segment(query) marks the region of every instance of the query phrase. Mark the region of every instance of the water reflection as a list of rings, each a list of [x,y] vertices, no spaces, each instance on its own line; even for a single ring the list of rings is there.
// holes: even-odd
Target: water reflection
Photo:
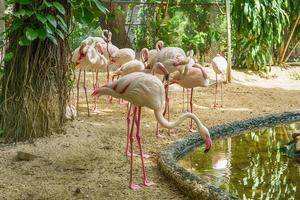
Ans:
[[[279,148],[290,141],[292,138],[291,134],[300,127],[300,123],[296,123],[289,125],[285,125],[272,128],[267,128],[243,134],[239,136],[216,141],[210,153],[204,155],[202,150],[197,149],[193,152],[187,155],[183,160],[179,161],[181,165],[199,175],[207,181],[243,199],[300,199],[300,165],[280,152]]]

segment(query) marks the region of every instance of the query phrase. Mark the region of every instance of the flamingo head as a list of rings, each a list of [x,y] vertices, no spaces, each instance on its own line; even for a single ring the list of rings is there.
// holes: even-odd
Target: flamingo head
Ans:
[[[104,85],[100,87],[96,89],[95,89],[91,95],[92,96],[100,96],[102,91],[108,88],[108,85]]]
[[[223,51],[219,51],[217,54],[217,56],[223,56],[224,58],[225,53]]]
[[[86,47],[86,44],[82,44],[80,47],[79,52],[79,56],[76,62],[77,66],[79,64],[82,59],[86,56],[87,51],[85,47]]]
[[[144,63],[148,61],[149,59],[149,50],[147,48],[143,48],[141,51],[141,57]]]
[[[208,151],[211,149],[212,145],[212,141],[209,135],[207,135],[205,139],[205,148],[204,153],[210,152]]]
[[[98,52],[102,55],[104,54],[104,50],[103,46],[99,43],[96,43],[95,47]]]

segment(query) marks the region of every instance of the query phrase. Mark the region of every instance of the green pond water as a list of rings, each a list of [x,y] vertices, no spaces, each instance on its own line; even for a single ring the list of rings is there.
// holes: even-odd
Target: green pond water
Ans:
[[[292,140],[291,134],[296,130],[300,130],[300,121],[293,124],[261,129],[256,131],[247,132],[238,136],[214,141],[213,147],[209,153],[203,154],[203,147],[199,147],[185,156],[182,160],[178,161],[180,165],[215,186],[242,199],[293,199],[300,200],[300,164],[280,152],[279,148]]]

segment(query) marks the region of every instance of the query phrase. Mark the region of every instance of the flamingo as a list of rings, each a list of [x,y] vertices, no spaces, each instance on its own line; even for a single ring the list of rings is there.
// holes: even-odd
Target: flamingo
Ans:
[[[147,67],[149,63],[151,63],[152,60],[155,56],[164,46],[164,42],[160,40],[160,41],[157,42],[155,46],[155,49],[147,50],[149,49],[145,48],[142,49],[140,55],[141,53],[141,59],[145,64]]]
[[[217,84],[218,86],[217,78],[218,74],[221,74],[222,78],[223,79],[224,79],[223,77],[225,76],[227,68],[227,61],[222,55],[218,54],[213,58],[212,63],[212,67],[214,71],[216,74],[216,79],[215,96],[215,103],[213,105],[214,108],[219,107],[217,106],[223,107],[223,80],[221,80],[221,105],[218,105],[217,102]]]
[[[111,63],[113,63],[117,65],[121,65],[125,63],[135,59],[135,54],[134,50],[133,50],[129,48],[122,48],[115,52],[111,56]]]
[[[112,37],[112,33],[106,29],[105,28],[102,32],[102,37],[89,37],[82,41],[81,44],[86,44],[94,46],[97,46],[101,48],[106,59],[109,60],[111,59],[111,55],[118,51],[119,49],[119,48],[112,44],[111,41]],[[109,81],[109,63],[106,67],[107,73],[107,84]],[[97,86],[98,80],[98,69],[96,72],[96,83],[94,87]]]
[[[190,63],[190,58],[186,56],[185,52],[180,48],[176,47],[164,47],[158,52],[154,58],[153,58],[148,66],[151,70],[152,74],[155,72],[157,73],[160,71],[157,71],[157,66],[160,66],[160,68],[165,68],[168,73],[163,77],[166,81],[165,90],[166,94],[165,95],[166,100],[165,103],[165,110],[167,114],[169,121],[169,94],[168,96],[169,88],[169,74],[179,70],[182,74],[186,64]],[[157,136],[159,136],[158,130],[158,126],[157,129]],[[170,136],[170,131],[168,133]]]
[[[131,73],[136,72],[140,72],[144,71],[145,68],[144,63],[138,60],[134,59],[135,60],[132,60],[124,64],[114,72],[113,71],[113,76],[124,76]]]
[[[171,80],[170,79],[170,84],[175,84],[173,83],[179,84],[182,88],[191,89],[190,102],[189,100],[190,108],[190,112],[194,113],[193,112],[193,89],[196,87],[205,87],[209,86],[209,79],[207,74],[203,67],[200,64],[196,63],[189,67],[187,66],[183,74],[182,73],[176,72]],[[190,126],[190,131],[193,132],[192,127],[192,121],[191,119]]]
[[[92,96],[107,95],[112,96],[116,98],[122,98],[130,102],[133,106],[133,119],[131,124],[130,135],[130,146],[131,150],[130,161],[130,170],[129,187],[134,190],[140,189],[140,185],[134,184],[132,171],[133,167],[133,132],[134,124],[136,124],[136,136],[138,144],[140,157],[142,166],[143,178],[143,184],[146,186],[150,186],[154,184],[154,183],[148,180],[145,169],[144,164],[142,148],[140,137],[140,129],[141,107],[146,107],[152,109],[157,120],[162,126],[170,129],[176,127],[186,119],[191,117],[197,125],[198,130],[201,136],[205,142],[205,152],[209,151],[212,145],[212,143],[208,129],[203,125],[196,115],[192,113],[186,113],[182,114],[178,117],[176,121],[170,122],[164,118],[163,114],[164,106],[164,87],[161,81],[156,77],[152,75],[141,72],[135,72],[124,76],[119,79],[97,89],[92,93]]]
[[[102,55],[104,50],[100,47],[98,46],[96,47],[92,45],[94,44],[90,42],[93,40],[88,39],[83,42],[81,46],[76,49],[75,50],[72,57],[72,61],[76,64],[76,68],[79,69],[79,73],[77,83],[77,104],[76,108],[77,110],[77,114],[78,116],[79,98],[79,87],[81,72],[83,69],[84,73],[84,81],[83,86],[85,94],[87,106],[88,116],[90,115],[89,108],[86,86],[86,71],[87,69],[96,70],[96,72],[100,68],[105,67],[108,63],[107,59]],[[97,106],[95,104],[95,110],[97,110]]]
[[[135,59],[135,60],[130,61],[122,65],[119,69],[114,72],[113,73],[112,77],[119,76],[124,76],[131,73],[136,72],[142,72],[145,70],[145,66],[143,62],[140,61]],[[128,112],[127,117],[127,142],[125,150],[125,154],[126,156],[130,156],[130,153],[128,149],[129,142],[130,126],[130,116],[134,115],[133,114],[132,111],[132,105],[128,103],[127,108]],[[143,153],[144,158],[148,158],[149,156],[150,155],[144,154]]]

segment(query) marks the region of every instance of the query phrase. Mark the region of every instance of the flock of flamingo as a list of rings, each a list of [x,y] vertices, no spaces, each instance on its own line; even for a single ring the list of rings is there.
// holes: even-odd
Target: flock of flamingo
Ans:
[[[148,50],[147,48],[143,48],[140,53],[140,60],[136,59],[135,51],[129,48],[124,48],[120,49],[111,43],[112,33],[107,30],[103,30],[102,37],[89,37],[81,42],[81,45],[74,51],[72,59],[79,71],[77,86],[77,111],[78,113],[79,87],[81,73],[83,70],[83,85],[87,106],[88,116],[89,114],[89,108],[87,91],[86,86],[86,70],[90,70],[95,72],[95,79],[93,76],[93,83],[94,91],[91,95],[95,97],[95,108],[97,111],[97,97],[101,95],[107,95],[116,98],[123,99],[129,102],[127,118],[127,144],[125,154],[130,157],[130,170],[129,187],[134,190],[139,189],[141,186],[133,182],[133,154],[134,128],[136,131],[136,135],[142,167],[143,177],[143,186],[152,186],[154,183],[147,179],[144,163],[145,154],[143,154],[140,134],[141,108],[146,107],[153,110],[157,122],[166,128],[170,129],[176,127],[186,119],[190,117],[191,121],[190,130],[192,127],[192,120],[196,123],[198,132],[204,141],[206,153],[210,150],[212,143],[208,129],[203,125],[197,116],[193,114],[192,99],[194,87],[206,87],[210,85],[207,73],[203,67],[194,61],[192,52],[186,54],[184,50],[178,47],[165,47],[162,41],[157,42],[155,49]],[[183,113],[174,121],[170,123],[169,116],[169,104],[168,87],[172,84],[178,84],[185,89],[191,89],[190,102],[190,112]],[[213,107],[222,106],[223,102],[218,106],[216,97],[217,93],[217,74],[226,74],[227,62],[225,58],[218,54],[212,61],[213,68],[216,73],[216,82],[215,103]],[[107,83],[99,88],[98,75],[100,69],[106,69],[107,73]],[[119,68],[113,72],[111,82],[109,73],[111,64],[119,66]],[[163,81],[153,74],[157,73],[164,76]],[[165,118],[165,114],[168,114],[168,119]],[[157,136],[159,136],[157,127],[156,132]],[[221,94],[222,92],[222,80],[221,82]]]

